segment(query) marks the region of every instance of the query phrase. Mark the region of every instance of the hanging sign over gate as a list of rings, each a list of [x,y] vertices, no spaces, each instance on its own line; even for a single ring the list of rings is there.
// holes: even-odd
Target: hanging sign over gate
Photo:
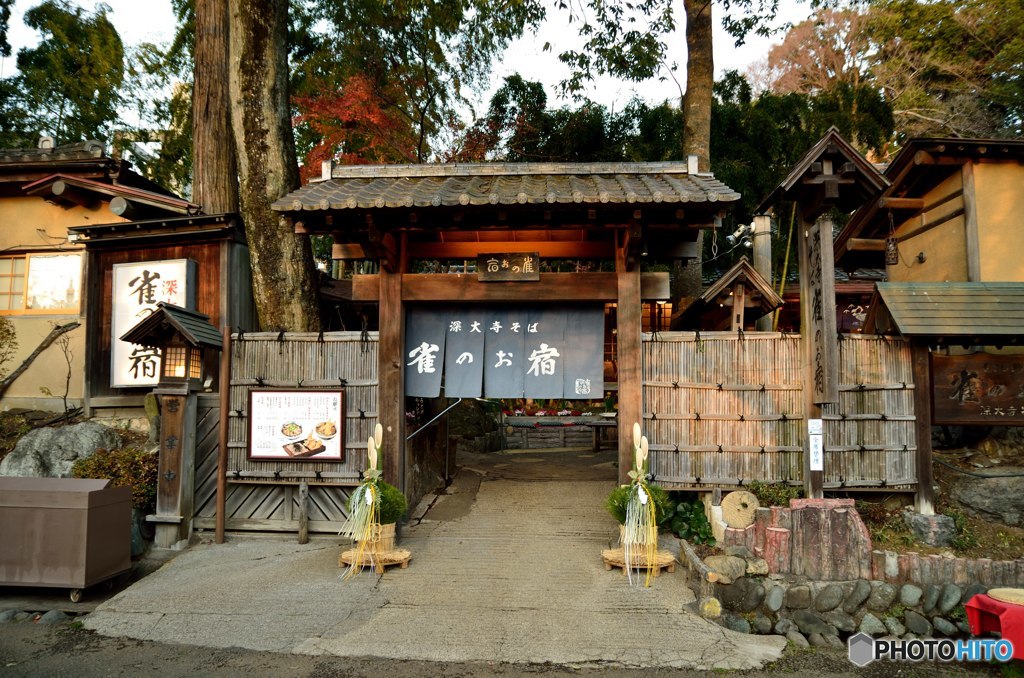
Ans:
[[[601,399],[604,394],[603,369],[604,315],[602,308],[580,309],[561,307],[534,309],[512,307],[497,309],[461,307],[441,309],[415,309],[408,312],[406,327],[405,368],[406,395],[416,397],[438,397],[443,379],[445,396],[452,397]]]
[[[534,252],[530,253],[494,253],[478,255],[477,266],[478,280],[483,282],[500,281],[539,281],[540,277],[538,265],[540,260],[539,253]]]

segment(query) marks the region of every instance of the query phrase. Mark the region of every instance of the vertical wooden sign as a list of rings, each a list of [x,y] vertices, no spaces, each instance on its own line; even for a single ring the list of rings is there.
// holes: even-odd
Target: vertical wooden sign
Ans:
[[[838,402],[838,359],[837,330],[835,312],[835,291],[832,220],[827,216],[818,218],[812,226],[807,227],[800,241],[800,278],[803,325],[801,331],[807,342],[810,362],[810,378],[811,402],[819,405]]]

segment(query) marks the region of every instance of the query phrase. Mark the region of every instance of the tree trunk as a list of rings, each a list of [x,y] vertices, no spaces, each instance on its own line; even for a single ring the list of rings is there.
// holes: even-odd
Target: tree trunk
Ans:
[[[227,3],[223,0],[195,0],[195,29],[192,139],[193,143],[193,202],[200,204],[207,215],[238,211],[238,183],[234,141],[231,131],[230,100],[228,85],[229,43],[229,17]]]
[[[711,0],[684,0],[686,19],[687,65],[686,90],[683,100],[684,121],[683,156],[697,155],[699,171],[710,170],[710,144],[712,93],[714,78],[712,21]],[[684,265],[677,277],[678,298],[696,298],[702,292],[702,268],[700,256]],[[703,231],[698,237],[698,248],[703,244]]]
[[[300,186],[289,108],[287,50],[288,0],[230,0],[231,25],[230,50],[230,86],[232,125],[237,151],[240,205],[250,249],[253,275],[253,289],[261,330],[319,331],[320,326],[315,287],[315,270],[308,238],[296,235],[290,225],[271,210],[272,202]]]

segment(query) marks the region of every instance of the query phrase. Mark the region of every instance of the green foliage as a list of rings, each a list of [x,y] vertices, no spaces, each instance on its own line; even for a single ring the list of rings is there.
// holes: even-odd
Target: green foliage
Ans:
[[[20,49],[17,56],[18,73],[3,80],[0,89],[0,146],[33,147],[41,134],[54,136],[58,143],[73,143],[88,139],[108,139],[111,135],[111,126],[118,119],[119,89],[124,79],[124,51],[120,38],[107,16],[108,7],[102,4],[91,14],[65,0],[45,0],[24,14],[24,23],[43,37],[37,46]]]
[[[6,363],[9,362],[16,352],[18,347],[18,342],[13,322],[6,316],[0,316],[0,378],[6,377],[7,373]]]
[[[404,516],[407,509],[407,500],[404,494],[394,486],[381,480],[377,484],[380,505],[378,519],[381,524],[396,523]],[[349,511],[351,514],[351,503],[355,496],[354,492],[349,499]]]
[[[765,483],[755,480],[749,484],[747,489],[756,497],[760,505],[764,507],[779,506],[784,507],[788,507],[791,499],[800,498],[804,492],[801,486],[793,486],[783,483]]]
[[[953,519],[956,534],[951,541],[951,545],[954,550],[958,552],[962,552],[967,551],[979,545],[978,537],[971,527],[966,515],[961,510],[954,508],[947,508],[945,514]]]
[[[122,449],[112,450],[97,450],[92,456],[78,459],[72,467],[72,476],[78,478],[88,478],[109,479],[114,487],[129,487],[132,491],[132,506],[148,514],[155,510],[159,467],[158,456],[148,452],[139,447],[130,446]]]
[[[674,506],[668,492],[659,486],[655,485],[648,485],[655,507],[655,520],[659,528],[666,527],[674,512]],[[616,487],[607,498],[605,506],[609,513],[621,524],[625,524],[628,501],[631,493],[632,485],[622,485]]]
[[[707,518],[703,503],[697,499],[690,501],[680,501],[676,503],[670,526],[671,531],[679,537],[695,544],[706,544],[712,546],[716,543],[710,523]]]
[[[910,546],[914,544],[916,539],[913,533],[907,525],[902,514],[902,508],[893,509],[887,508],[883,502],[862,500],[857,500],[856,507],[870,534],[873,542],[876,546]]]

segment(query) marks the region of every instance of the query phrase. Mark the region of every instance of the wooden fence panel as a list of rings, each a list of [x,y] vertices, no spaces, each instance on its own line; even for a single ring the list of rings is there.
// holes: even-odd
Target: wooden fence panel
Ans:
[[[340,332],[336,333],[250,333],[232,336],[232,348],[225,527],[229,530],[295,531],[298,527],[298,483],[309,482],[308,516],[310,532],[337,532],[346,517],[346,505],[352,489],[358,482],[366,463],[366,441],[377,421],[377,333]],[[345,390],[345,462],[252,461],[247,458],[249,423],[248,415],[249,393],[254,388],[330,389],[343,386]],[[199,411],[200,431],[204,442],[196,447],[195,527],[210,530],[215,524],[219,407],[214,397],[201,396]]]
[[[740,486],[753,480],[801,484],[803,447],[806,428],[804,408],[804,354],[800,336],[774,333],[676,332],[644,336],[644,429],[651,444],[653,473],[662,486],[684,489]],[[840,342],[840,403],[825,409],[825,488],[909,487],[916,483],[913,396],[909,346],[898,340],[851,335]]]

